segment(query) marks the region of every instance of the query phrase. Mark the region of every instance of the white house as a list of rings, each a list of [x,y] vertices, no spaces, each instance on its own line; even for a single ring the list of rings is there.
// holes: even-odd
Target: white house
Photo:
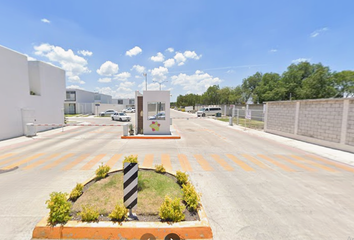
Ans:
[[[119,105],[119,109],[120,107],[122,111],[123,109],[131,107],[131,108],[135,108],[135,98],[120,98],[118,99],[112,99],[112,104],[116,104]]]
[[[0,140],[24,135],[27,123],[51,123],[62,124],[64,121],[63,103],[65,98],[65,71],[50,64],[38,61],[28,61],[27,56],[16,52],[0,45],[0,89],[3,91],[0,97],[2,109],[0,129]],[[46,130],[53,127],[38,127],[38,131]]]

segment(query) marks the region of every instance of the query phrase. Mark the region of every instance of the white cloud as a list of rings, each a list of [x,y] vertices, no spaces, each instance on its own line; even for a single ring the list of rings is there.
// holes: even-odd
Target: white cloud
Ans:
[[[309,58],[297,58],[299,59],[291,60],[293,61],[291,62],[296,64],[302,62],[310,62],[311,59]]]
[[[27,56],[27,60],[30,61],[34,61],[38,60],[26,54],[23,55]]]
[[[112,79],[110,78],[100,78],[98,81],[98,82],[103,83],[108,83],[112,81]]]
[[[176,52],[176,56],[175,54],[174,58],[176,61],[179,67],[180,66],[184,65],[184,63],[187,59],[186,58],[182,53]]]
[[[139,79],[143,78],[143,77],[139,75],[135,75],[135,78]]]
[[[131,75],[129,72],[123,72],[119,74],[118,74],[113,78],[120,81],[125,81],[132,76]]]
[[[167,78],[166,76],[168,73],[168,69],[164,67],[160,66],[159,68],[155,68],[151,71],[152,79],[153,80],[158,81],[162,81],[166,79]]]
[[[270,53],[274,53],[278,51],[277,49],[273,49],[269,50]]]
[[[40,56],[46,57],[51,62],[59,63],[60,67],[66,71],[66,75],[69,82],[72,82],[81,84],[85,83],[78,77],[82,74],[91,72],[87,67],[87,60],[84,58],[74,54],[74,53],[71,49],[65,50],[63,48],[45,43],[38,46],[34,46],[35,51],[35,55]]]
[[[163,62],[164,60],[164,55],[160,52],[158,52],[156,56],[152,56],[151,59],[152,61],[157,62]]]
[[[164,67],[169,68],[175,65],[175,60],[173,59],[169,59],[164,62]]]
[[[207,88],[213,85],[217,85],[221,83],[222,81],[221,79],[212,76],[207,73],[198,70],[192,75],[188,75],[180,73],[181,74],[177,75],[171,77],[173,86],[174,85],[178,85],[182,86],[185,91],[193,92],[199,94],[201,94],[207,90]]]
[[[40,20],[43,22],[46,23],[51,23],[50,20],[44,18]]]
[[[195,52],[196,51],[185,51],[183,55],[187,58],[198,60],[203,56],[201,55],[198,56]]]
[[[328,31],[329,29],[326,27],[320,29],[313,31],[315,32],[312,32],[310,36],[313,38],[317,37],[319,35],[324,32]]]
[[[139,73],[142,74],[145,72],[145,67],[143,66],[138,65],[134,65],[131,70],[134,70]]]
[[[83,90],[85,89],[77,85],[69,85],[71,86],[67,86],[66,88],[75,89],[79,89]]]
[[[110,61],[107,61],[101,65],[100,69],[96,70],[97,73],[102,76],[111,76],[117,73],[118,73],[119,68],[118,64],[116,64]]]
[[[132,87],[135,85],[135,82],[132,82],[127,81],[120,83],[119,87],[131,88]]]
[[[97,87],[94,89],[100,93],[109,95],[116,99],[119,98],[134,98],[135,96],[135,92],[129,87],[122,85],[123,83],[120,84],[120,85],[113,87],[115,88],[107,87],[103,87],[101,88]]]
[[[92,56],[93,53],[89,51],[85,50],[81,50],[76,53],[83,55],[84,56]]]
[[[140,47],[136,46],[135,47],[127,51],[126,52],[126,56],[130,56],[131,57],[137,55],[142,52],[142,49]]]
[[[229,70],[225,73],[231,74],[229,73],[234,73],[236,71],[232,70]]]
[[[156,82],[151,82],[153,83],[148,83],[148,90],[159,90],[160,88],[160,84]],[[144,82],[138,85],[138,87],[141,91],[145,91],[146,87],[146,83],[144,80]],[[163,84],[161,86],[162,90],[163,89],[167,86]]]
[[[171,48],[167,48],[166,51],[171,52],[171,53],[174,52],[174,49],[170,47]]]

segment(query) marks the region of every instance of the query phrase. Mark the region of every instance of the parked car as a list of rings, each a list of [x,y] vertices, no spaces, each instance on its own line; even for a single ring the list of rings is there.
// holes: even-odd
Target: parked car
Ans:
[[[131,117],[126,115],[126,113],[120,112],[119,113],[115,113],[111,115],[112,120],[121,121],[130,121],[131,119]]]
[[[153,116],[151,116],[149,118],[149,120],[165,120],[165,112],[161,112],[157,114]]]
[[[103,117],[106,116],[110,116],[115,113],[116,113],[118,112],[112,109],[109,109],[104,112],[100,112],[99,115],[99,116]]]
[[[135,113],[135,109],[134,108],[130,108],[130,107],[126,109],[122,109],[124,110],[121,112],[128,113]]]
[[[217,116],[215,115],[220,114],[221,116],[222,111],[220,107],[205,107],[207,108],[202,108],[198,111],[197,112],[197,117],[203,116],[201,117],[210,116]]]

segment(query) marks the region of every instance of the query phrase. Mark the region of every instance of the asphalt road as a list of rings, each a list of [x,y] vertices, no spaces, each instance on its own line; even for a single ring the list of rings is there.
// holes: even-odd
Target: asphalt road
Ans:
[[[94,171],[101,162],[110,164],[114,167],[120,167],[125,155],[137,154],[140,163],[149,166],[163,163],[166,167],[174,170],[187,170],[192,181],[202,195],[202,203],[206,210],[214,235],[214,239],[220,240],[245,239],[343,239],[354,238],[354,206],[353,202],[354,190],[354,168],[263,137],[238,128],[233,128],[212,119],[173,119],[173,128],[183,137],[179,140],[121,140],[122,127],[88,127],[68,128],[63,132],[57,130],[41,133],[32,139],[7,141],[0,142],[0,169],[17,165],[20,167],[12,172],[0,173],[0,239],[30,239],[32,230],[38,221],[48,212],[45,203],[52,191],[70,192],[77,182],[81,182],[94,175]],[[102,124],[113,123],[109,118],[74,118],[79,121]],[[184,113],[171,111],[172,117],[187,117]]]

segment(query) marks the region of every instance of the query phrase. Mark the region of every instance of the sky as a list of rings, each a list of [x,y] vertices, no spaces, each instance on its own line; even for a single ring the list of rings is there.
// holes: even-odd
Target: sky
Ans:
[[[305,61],[313,63],[322,63],[333,71],[354,70],[354,25],[354,0],[340,0],[336,1],[324,0],[231,0],[227,1],[197,0],[184,0],[174,1],[158,0],[100,1],[60,0],[10,1],[0,0],[0,45],[26,55],[29,60],[38,60],[50,63],[62,68],[66,71],[66,88],[77,88],[111,95],[114,98],[133,98],[136,90],[143,92],[146,88],[145,79],[147,79],[147,90],[171,90],[171,101],[176,101],[177,96],[190,93],[201,94],[211,85],[234,87],[241,84],[243,79],[257,72],[275,72],[280,74],[285,71],[290,64]]]

